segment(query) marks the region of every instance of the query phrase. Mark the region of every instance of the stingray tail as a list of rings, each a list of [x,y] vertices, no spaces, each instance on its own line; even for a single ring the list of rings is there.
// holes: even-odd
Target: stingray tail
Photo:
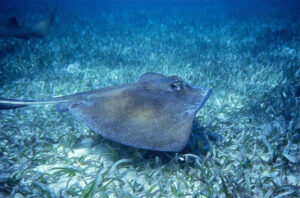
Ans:
[[[0,110],[16,109],[17,108],[23,107],[29,105],[39,105],[50,104],[54,104],[64,102],[70,101],[65,99],[59,98],[55,98],[44,100],[28,100],[12,99],[0,98]]]
[[[11,99],[0,98],[0,110],[14,109],[26,106],[26,104],[24,103],[20,103],[20,101],[18,100],[9,100]]]

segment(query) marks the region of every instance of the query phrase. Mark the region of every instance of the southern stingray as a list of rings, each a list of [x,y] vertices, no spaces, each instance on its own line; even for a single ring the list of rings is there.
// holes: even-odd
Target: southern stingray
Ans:
[[[54,20],[55,14],[56,11],[54,10],[49,17],[39,22],[34,25],[27,27],[20,27],[20,26],[15,17],[10,18],[7,23],[6,25],[1,25],[0,28],[0,37],[12,37],[24,39],[28,39],[32,37],[37,37],[41,38],[45,36],[48,32]]]
[[[14,109],[28,105],[41,104],[57,104],[57,111],[62,112],[69,111],[75,118],[79,120],[95,132],[104,137],[123,144],[135,147],[152,150],[179,152],[184,148],[191,134],[193,120],[198,110],[201,109],[211,94],[211,89],[203,87],[194,86],[190,85],[177,76],[166,77],[162,75],[154,73],[146,73],[140,76],[138,82],[109,87],[82,93],[54,98],[38,100],[30,100],[8,99],[0,98],[0,109]]]

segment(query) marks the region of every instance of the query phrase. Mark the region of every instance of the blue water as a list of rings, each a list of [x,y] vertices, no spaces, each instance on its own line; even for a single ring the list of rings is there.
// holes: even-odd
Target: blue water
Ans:
[[[85,62],[94,59],[100,59],[109,67],[127,66],[131,67],[137,64],[140,66],[149,63],[144,61],[151,53],[162,55],[173,50],[176,54],[172,60],[175,64],[182,61],[186,64],[191,64],[192,68],[206,63],[200,57],[212,53],[216,56],[226,51],[225,40],[235,42],[245,39],[253,39],[249,44],[244,42],[246,46],[238,46],[236,53],[248,51],[255,56],[275,45],[286,43],[287,47],[291,44],[297,46],[299,34],[299,1],[179,1],[74,1],[2,1],[0,9],[0,18],[3,25],[11,17],[16,16],[21,26],[29,26],[50,15],[52,10],[57,9],[56,19],[52,29],[44,42],[52,42],[49,59],[57,59],[52,46],[59,47],[53,40],[58,39],[64,44],[63,51],[69,59]],[[18,49],[21,44],[6,45],[1,50],[2,66],[6,64],[3,58],[10,56],[9,51],[19,53]],[[26,70],[23,74],[11,67],[8,71],[4,68],[1,73],[2,80],[9,80],[21,75],[27,74]],[[126,57],[117,52],[115,45],[121,45],[121,48],[128,47],[134,47],[134,53]],[[41,41],[33,39],[32,43],[27,50],[37,49],[32,46]],[[36,66],[32,69],[38,72],[43,68],[52,66]],[[107,47],[112,51],[105,53],[101,53],[101,47]],[[149,45],[144,46],[143,42],[149,41]],[[29,59],[25,64],[32,64]],[[10,42],[5,39],[1,42]],[[57,62],[66,61],[65,60],[57,60]],[[45,52],[43,56],[48,56]],[[113,60],[109,57],[113,55]]]

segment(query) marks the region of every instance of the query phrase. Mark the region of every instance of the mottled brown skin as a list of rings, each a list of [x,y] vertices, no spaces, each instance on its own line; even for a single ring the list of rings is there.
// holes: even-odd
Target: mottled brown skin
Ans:
[[[189,138],[191,131],[192,123],[196,113],[210,92],[210,90],[205,88],[194,88],[184,82],[179,78],[175,76],[169,78],[156,74],[148,73],[143,75],[139,82],[97,91],[69,105],[68,109],[76,118],[84,123],[95,132],[107,138],[123,144],[145,149],[164,151],[173,151],[177,152],[182,150]],[[178,82],[182,84],[176,85],[173,84]]]
[[[59,103],[57,107],[59,111],[70,111],[77,119],[81,121],[91,129],[102,136],[123,144],[140,148],[153,150],[178,152],[182,150],[188,141],[191,131],[193,120],[198,110],[204,105],[212,90],[202,87],[194,87],[189,85],[176,76],[167,77],[153,73],[146,73],[141,76],[138,82],[134,83],[117,86],[66,96],[60,98],[52,99]],[[59,102],[60,99],[66,100],[63,102]]]

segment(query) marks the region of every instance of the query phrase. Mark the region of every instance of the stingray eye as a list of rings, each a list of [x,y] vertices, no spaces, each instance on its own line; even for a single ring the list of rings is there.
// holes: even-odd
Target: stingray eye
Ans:
[[[182,88],[183,84],[183,81],[179,80],[176,81],[171,84],[172,88],[176,90],[176,91],[180,91],[183,87]]]

